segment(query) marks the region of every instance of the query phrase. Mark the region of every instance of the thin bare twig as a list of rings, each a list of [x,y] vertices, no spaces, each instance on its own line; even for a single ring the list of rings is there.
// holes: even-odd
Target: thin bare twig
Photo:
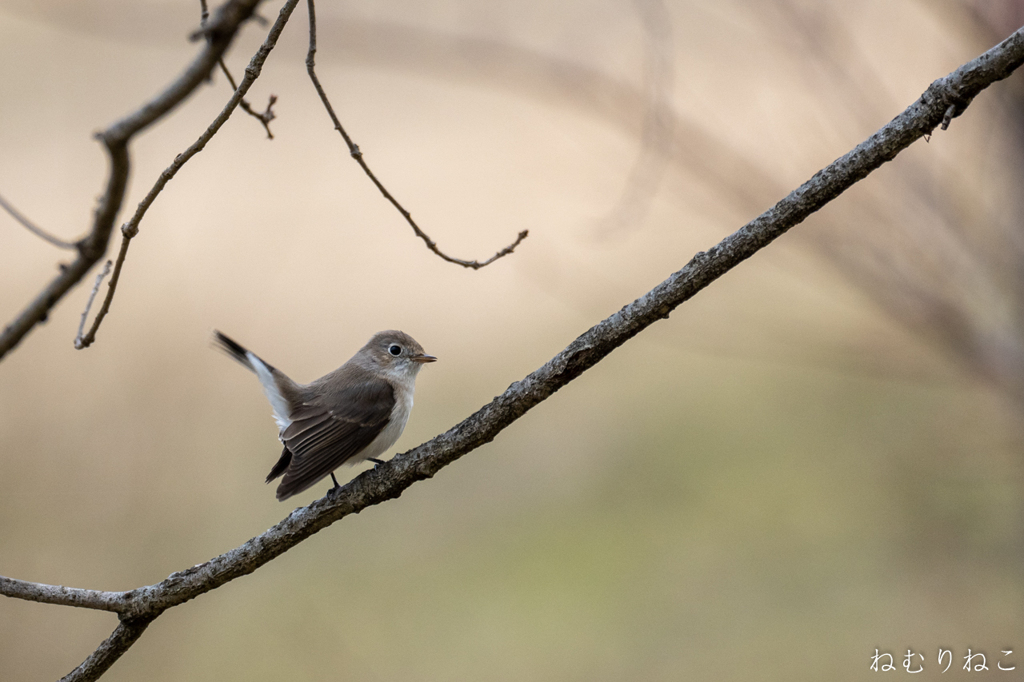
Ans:
[[[0,594],[28,600],[116,611],[122,619],[117,631],[102,645],[121,655],[141,634],[141,630],[164,611],[254,571],[331,524],[366,507],[396,498],[416,482],[425,480],[464,455],[493,440],[503,429],[658,320],[667,318],[674,309],[820,209],[939,125],[951,103],[962,107],[983,89],[1007,76],[1024,63],[1024,28],[991,50],[943,78],[936,80],[916,102],[861,144],[819,172],[764,213],[707,251],[702,252],[656,287],[584,333],[551,360],[447,432],[364,473],[306,507],[296,509],[280,523],[246,543],[204,563],[174,574],[159,583],[116,594],[47,586],[0,578]],[[65,679],[81,682],[96,679],[103,670]],[[108,666],[112,659],[99,656]]]
[[[256,112],[244,98],[239,101],[239,107],[251,116],[260,121],[266,131],[268,139],[275,139],[268,125],[276,116],[272,109],[277,100],[276,96],[271,94],[268,99],[268,103],[264,112]],[[222,58],[219,63],[222,71],[228,80],[233,90],[237,90],[238,86]]]
[[[14,219],[31,232],[42,239],[57,247],[67,249],[77,249],[76,243],[65,241],[50,234],[30,221],[18,211],[0,195],[0,206],[10,214]]]
[[[60,272],[0,334],[0,358],[6,355],[38,324],[46,320],[50,310],[106,253],[114,223],[124,198],[130,171],[129,139],[165,115],[205,81],[232,41],[241,24],[251,16],[259,0],[230,0],[218,10],[212,22],[200,33],[208,38],[205,47],[184,72],[162,92],[137,110],[96,135],[106,148],[111,160],[109,177],[95,213],[91,233],[76,243],[78,255],[72,263],[62,266]]]
[[[113,261],[107,260],[101,272],[97,275],[95,283],[89,297],[85,308],[82,314],[77,336],[75,340],[75,347],[79,349],[83,347],[82,340],[84,329],[88,316],[90,310],[103,280],[110,271]]]
[[[309,46],[306,63],[309,76],[336,129],[341,134],[347,145],[350,153],[381,193],[399,212],[412,228],[415,234],[423,240],[428,249],[444,260],[474,270],[479,269],[511,253],[528,235],[528,230],[521,231],[515,241],[484,261],[469,261],[449,256],[441,251],[433,240],[419,227],[410,214],[391,194],[383,185],[367,165],[361,151],[345,130],[337,116],[315,72],[316,34],[316,25],[314,0],[307,0],[309,16]]]
[[[130,220],[121,227],[122,241],[105,298],[87,334],[76,337],[75,348],[82,349],[89,347],[94,341],[99,327],[109,311],[131,240],[138,234],[140,223],[149,208],[166,185],[193,156],[202,150],[228,119],[245,94],[261,73],[263,65],[272,50],[299,0],[288,0],[279,12],[278,18],[269,31],[266,39],[251,59],[244,76],[229,101],[203,134],[190,146],[175,158],[171,165],[163,171],[152,188],[138,205],[136,211]]]
[[[250,104],[243,98],[239,100],[239,105],[245,112],[259,120],[263,126],[269,139],[273,139],[273,135],[269,127],[269,122],[275,118],[272,108],[278,98],[271,93],[268,100],[268,104],[266,109],[263,113],[259,113],[253,110]],[[237,91],[238,87],[224,60],[220,59],[219,64],[222,71],[228,80],[233,91]],[[200,0],[201,8],[201,26],[204,26],[208,18],[209,14],[206,0]]]
[[[137,230],[130,235],[124,232],[124,226],[122,226],[122,241],[115,262],[113,273],[104,299],[88,332],[83,335],[83,326],[87,316],[88,310],[92,303],[92,296],[88,302],[87,306],[82,316],[82,322],[74,342],[74,347],[79,350],[87,348],[94,342],[98,329],[109,310],[114,296],[131,239],[137,234]]]

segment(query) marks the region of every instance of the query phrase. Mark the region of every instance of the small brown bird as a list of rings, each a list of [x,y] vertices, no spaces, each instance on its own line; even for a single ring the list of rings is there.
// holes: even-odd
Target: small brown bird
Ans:
[[[284,475],[276,493],[277,500],[284,500],[307,489],[328,475],[338,484],[333,472],[339,465],[369,460],[380,463],[376,457],[388,450],[402,434],[411,411],[416,377],[423,364],[436,361],[436,357],[425,354],[420,344],[407,334],[394,330],[379,332],[340,368],[306,385],[298,384],[229,337],[215,330],[215,342],[224,351],[256,374],[271,404],[284,448],[281,456],[268,475],[266,483]]]

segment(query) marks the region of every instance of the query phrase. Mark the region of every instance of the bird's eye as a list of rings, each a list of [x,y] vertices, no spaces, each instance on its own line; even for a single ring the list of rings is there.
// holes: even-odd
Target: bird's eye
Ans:
[[[399,345],[395,344],[390,346],[388,350],[391,355],[396,357],[400,355],[402,351],[402,349]]]

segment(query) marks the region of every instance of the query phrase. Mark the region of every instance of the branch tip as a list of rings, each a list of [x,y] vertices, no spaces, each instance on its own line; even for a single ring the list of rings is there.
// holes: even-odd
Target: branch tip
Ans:
[[[441,251],[436,244],[418,225],[411,217],[411,213],[404,208],[385,187],[368,166],[359,147],[347,133],[336,114],[315,72],[316,34],[315,0],[307,0],[309,20],[309,38],[306,64],[308,74],[336,130],[340,133],[348,147],[350,155],[360,166],[381,193],[403,217],[413,230],[415,235],[421,238],[429,250],[445,261],[475,270],[482,268],[511,253],[526,236],[528,232],[524,230],[514,242],[483,262],[475,260],[469,261],[449,256]]]
[[[97,275],[95,283],[82,314],[77,336],[74,341],[74,347],[79,350],[86,348],[91,343],[94,338],[95,334],[91,332],[89,340],[83,338],[84,327],[88,317],[89,312],[103,280],[109,274],[113,261],[107,260],[101,272]]]

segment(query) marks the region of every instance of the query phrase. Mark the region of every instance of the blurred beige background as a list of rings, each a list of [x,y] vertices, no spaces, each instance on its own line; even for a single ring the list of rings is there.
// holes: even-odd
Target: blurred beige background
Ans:
[[[584,330],[643,293],[890,120],[932,82],[999,41],[1020,23],[1010,3],[676,1],[523,3],[394,0],[364,5],[320,2],[318,70],[337,110],[379,176],[448,254],[485,259],[527,228],[531,234],[515,254],[475,273],[430,255],[349,158],[305,76],[306,12],[300,5],[248,99],[258,108],[277,94],[273,142],[241,111],[173,180],[151,209],[131,249],[115,304],[92,349],[71,347],[92,279],[73,291],[0,365],[0,575],[111,591],[146,585],[243,543],[291,511],[262,480],[279,453],[274,424],[255,378],[210,348],[211,329],[221,329],[300,381],[334,369],[378,329],[403,328],[441,359],[420,375],[416,406],[398,452],[449,428],[556,353]],[[257,572],[163,615],[104,680],[493,680],[866,679],[873,650],[925,653],[925,679],[938,678],[937,649],[952,648],[957,676],[968,646],[1024,670],[1021,301],[1021,76],[984,92],[950,130],[920,143],[531,412],[489,444],[391,502],[339,523]],[[193,56],[198,2],[1,0],[0,10],[0,193],[36,222],[70,239],[87,229],[107,161],[91,135],[158,92]],[[75,667],[116,625],[111,614],[0,599],[0,680],[54,680]],[[134,141],[129,213],[161,172],[209,123],[231,93],[219,73],[178,111]],[[0,214],[0,317],[10,320],[52,275],[63,255]],[[229,55],[238,76],[266,30],[251,24]],[[304,505],[327,490],[322,484],[294,501]]]

